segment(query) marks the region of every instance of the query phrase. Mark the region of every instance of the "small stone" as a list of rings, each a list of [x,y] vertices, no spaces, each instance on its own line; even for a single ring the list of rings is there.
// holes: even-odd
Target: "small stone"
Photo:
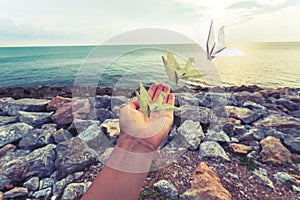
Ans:
[[[46,177],[46,178],[41,179],[40,181],[39,188],[40,190],[43,189],[50,187],[52,187],[55,182],[55,180],[51,178]]]
[[[296,179],[288,174],[289,173],[283,172],[276,172],[278,173],[274,174],[274,178],[275,178],[277,182],[282,183],[288,182],[287,181],[292,183],[296,182]]]
[[[3,198],[4,196],[4,199],[14,198],[26,196],[28,193],[28,189],[23,187],[16,187],[4,193]]]
[[[1,148],[0,149],[0,157],[4,156],[6,154],[14,152],[16,150],[16,146],[15,146],[12,144],[8,144],[6,145]]]
[[[257,169],[255,169],[253,170],[253,174],[265,185],[273,189],[275,188],[272,182],[268,177],[267,175],[267,171],[265,169],[261,168]]]
[[[293,191],[299,193],[300,193],[300,187],[293,185],[292,188]]]
[[[12,184],[12,180],[11,180],[7,177],[1,174],[0,175],[0,191],[3,191],[6,187],[7,185],[11,185]]]
[[[32,191],[36,191],[39,187],[39,178],[37,177],[33,177],[31,178],[25,182],[24,181],[23,187],[28,188],[28,190]]]
[[[101,124],[103,122],[107,119],[109,119],[113,117],[113,113],[109,110],[104,108],[100,108],[98,110],[97,108],[96,114],[97,118]]]
[[[72,183],[67,186],[64,191],[62,198],[64,200],[76,199],[80,199],[81,197],[87,190],[90,186],[92,182],[86,182],[82,183]]]
[[[229,146],[232,152],[233,151],[235,153],[246,154],[250,151],[250,147],[246,145],[242,144],[232,143],[230,143]]]
[[[103,131],[111,137],[115,137],[119,135],[120,134],[119,119],[107,119],[101,124],[100,128],[101,127]]]
[[[52,193],[52,188],[50,187],[48,188],[47,188],[34,192],[32,196],[37,199],[49,199]]]
[[[162,195],[163,196],[169,199],[174,200],[178,200],[179,198],[177,191],[174,185],[168,181],[164,180],[161,180],[159,181],[154,184],[154,188],[159,191]]]
[[[226,143],[230,142],[230,139],[227,134],[223,131],[217,132],[213,130],[208,130],[208,132],[207,132],[204,140],[207,141],[214,141],[222,143]]]
[[[292,152],[300,154],[300,137],[286,137],[283,142],[286,147]]]
[[[228,156],[224,150],[217,142],[213,141],[206,141],[200,144],[199,156],[200,158],[209,157],[220,157],[228,161],[230,160]]]

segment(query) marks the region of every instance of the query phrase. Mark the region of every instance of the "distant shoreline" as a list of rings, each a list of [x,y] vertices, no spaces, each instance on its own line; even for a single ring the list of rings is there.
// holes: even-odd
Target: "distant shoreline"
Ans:
[[[73,96],[74,87],[63,86],[61,87],[39,86],[34,86],[32,87],[14,87],[8,88],[0,87],[0,98],[7,97],[11,97],[15,99],[27,98],[50,99],[56,96],[60,96],[72,98]],[[214,87],[190,86],[184,86],[172,89],[174,93],[181,92],[191,93],[206,92],[232,92],[232,93],[245,91],[250,92],[257,92],[263,90],[276,91],[280,93],[298,93],[300,96],[300,88],[292,88],[288,87],[276,88],[263,88],[256,85],[249,85],[247,86],[243,85],[239,86],[219,87]],[[124,95],[128,92],[129,88],[100,87],[87,86],[89,87],[79,86],[81,87],[76,87],[76,90],[88,97],[107,95],[112,96],[117,90],[118,95]]]

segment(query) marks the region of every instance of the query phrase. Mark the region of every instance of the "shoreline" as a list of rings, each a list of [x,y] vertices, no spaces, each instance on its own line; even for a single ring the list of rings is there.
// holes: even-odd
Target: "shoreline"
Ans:
[[[74,87],[66,86],[59,86],[55,87],[47,86],[33,86],[29,87],[10,87],[8,88],[4,87],[0,87],[0,98],[7,97],[11,97],[15,99],[28,98],[46,99],[53,98],[59,96],[71,98],[73,97]],[[210,92],[217,92],[221,93],[224,92],[229,93],[241,92],[246,91],[251,93],[261,91],[278,92],[278,93],[287,95],[290,94],[296,95],[300,95],[300,88],[285,87],[279,88],[265,88],[254,85],[229,86],[225,87],[212,87],[194,86],[186,85],[181,87],[171,88],[172,92],[177,93],[183,92],[187,93]],[[76,86],[76,90],[82,93],[84,92],[86,96],[91,96],[89,97],[100,95],[100,96],[107,95],[111,96],[116,90],[119,96],[128,92],[129,88],[116,88],[112,86],[107,87],[97,86],[98,87],[90,86]]]

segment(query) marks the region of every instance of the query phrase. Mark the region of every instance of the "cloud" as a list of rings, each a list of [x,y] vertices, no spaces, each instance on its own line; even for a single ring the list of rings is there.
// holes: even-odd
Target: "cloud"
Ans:
[[[242,16],[249,16],[253,15],[269,13],[273,13],[288,7],[300,5],[298,0],[246,0],[248,1],[243,1],[234,3],[227,7],[227,9],[241,10],[240,11]]]
[[[3,40],[20,39],[18,40],[34,39],[38,39],[36,40],[43,39],[62,39],[66,38],[70,35],[66,33],[58,30],[51,29],[47,29],[43,27],[38,27],[28,22],[24,22],[18,23],[15,21],[9,18],[0,18],[0,39]]]

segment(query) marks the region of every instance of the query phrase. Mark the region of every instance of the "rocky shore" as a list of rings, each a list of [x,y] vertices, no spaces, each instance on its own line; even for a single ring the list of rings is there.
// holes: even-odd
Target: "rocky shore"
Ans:
[[[300,199],[300,89],[287,88],[277,89],[265,89],[254,86],[222,88],[192,88],[186,87],[174,90],[176,101],[175,105],[180,108],[174,113],[175,118],[173,128],[161,148],[185,149],[181,155],[166,167],[149,173],[139,199]],[[121,105],[127,102],[127,98],[121,95],[113,96],[114,88],[81,88],[87,97],[72,98],[73,88],[32,87],[34,88],[0,88],[0,199],[79,199],[88,188],[102,167],[118,138],[119,131],[118,112]]]

